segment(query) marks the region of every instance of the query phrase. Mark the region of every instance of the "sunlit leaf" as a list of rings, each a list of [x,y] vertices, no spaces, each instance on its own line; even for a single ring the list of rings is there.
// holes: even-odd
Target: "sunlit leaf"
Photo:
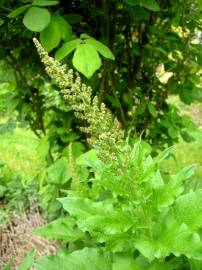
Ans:
[[[100,54],[106,58],[113,60],[115,60],[115,58],[111,51],[107,46],[100,42],[92,38],[89,38],[84,41],[86,42],[84,43],[89,44],[95,48]]]
[[[81,40],[80,39],[77,39],[70,41],[63,44],[57,51],[55,55],[56,60],[60,61],[61,60],[64,58],[76,49],[79,44],[80,44]]]
[[[34,7],[30,7],[32,8],[29,8],[25,15],[23,19],[23,24],[24,22],[25,27],[32,31],[36,32],[40,32],[44,30],[48,25],[50,22],[51,18],[50,14],[48,10],[44,8]]]
[[[78,45],[73,57],[73,64],[76,69],[83,74],[86,78],[90,78],[95,72],[96,71],[100,68],[101,64],[101,60],[95,48],[92,46],[88,44],[80,44]]]

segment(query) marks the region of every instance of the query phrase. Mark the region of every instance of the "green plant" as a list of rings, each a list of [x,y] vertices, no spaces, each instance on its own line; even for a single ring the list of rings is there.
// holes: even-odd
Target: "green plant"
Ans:
[[[0,199],[6,206],[6,211],[21,211],[26,208],[29,204],[31,199],[36,199],[37,197],[38,187],[36,182],[32,182],[28,184],[24,184],[22,179],[21,176],[13,172],[6,164],[2,162],[2,164],[0,164]],[[7,212],[2,212],[2,214],[7,214],[5,213]],[[5,221],[6,219],[6,215],[5,216]]]
[[[169,154],[169,148],[153,160],[150,154],[150,150],[145,142],[139,140],[132,145],[120,135],[117,124],[114,132],[113,120],[111,125],[101,131],[108,136],[103,138],[98,136],[98,127],[103,105],[99,105],[91,100],[91,91],[83,92],[79,80],[74,81],[72,71],[65,75],[63,66],[48,56],[39,43],[35,40],[36,46],[49,75],[55,78],[60,87],[68,88],[65,93],[76,111],[76,116],[81,117],[77,112],[82,108],[82,117],[89,125],[86,130],[92,137],[91,143],[95,145],[95,149],[80,156],[72,164],[72,184],[65,197],[58,199],[68,214],[37,230],[36,233],[49,239],[62,239],[62,247],[57,256],[42,257],[35,262],[36,270],[53,269],[59,266],[63,269],[86,269],[127,270],[131,269],[150,270],[165,269],[172,270],[193,269],[200,266],[202,258],[202,243],[200,230],[202,226],[201,209],[202,190],[189,184],[188,180],[194,173],[196,165],[186,167],[174,175],[165,176],[160,172],[159,165]],[[78,173],[80,167],[89,168],[91,174],[85,179]],[[108,139],[110,132],[116,134],[114,144]],[[91,119],[87,118],[89,111],[92,112]],[[104,112],[110,117],[110,113],[106,108]],[[108,160],[109,154],[114,158]],[[91,110],[87,105],[92,104]],[[108,121],[107,116],[103,121]],[[107,123],[101,123],[104,127]]]
[[[84,166],[90,166],[94,176],[89,179],[80,183],[80,188],[88,191],[83,197],[78,190],[70,190],[67,197],[58,199],[69,215],[55,221],[37,230],[37,234],[52,239],[59,239],[68,244],[68,249],[60,252],[58,256],[40,258],[36,263],[36,269],[54,269],[58,263],[65,269],[101,269],[143,269],[186,269],[189,260],[195,260],[199,263],[202,259],[202,242],[200,238],[201,218],[201,200],[202,190],[189,188],[188,180],[194,172],[195,166],[188,166],[176,174],[168,177],[163,177],[158,168],[158,164],[166,156],[168,151],[154,161],[140,140],[132,148],[126,144],[123,148],[124,155],[119,156],[121,167],[115,169],[113,164],[108,164],[84,154],[82,158],[85,162]]]

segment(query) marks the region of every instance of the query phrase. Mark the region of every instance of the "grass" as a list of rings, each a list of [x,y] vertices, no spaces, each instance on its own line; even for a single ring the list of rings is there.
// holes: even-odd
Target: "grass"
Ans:
[[[187,143],[185,142],[181,139],[179,143],[175,145],[174,144],[174,148],[172,152],[173,156],[171,156],[166,160],[162,163],[162,169],[167,172],[170,173],[174,173],[178,171],[187,165],[193,164],[197,164],[196,176],[200,178],[202,181],[202,140],[200,135],[198,140],[197,138],[196,141],[191,143]],[[201,135],[202,135],[202,134],[198,134]]]
[[[175,172],[187,165],[193,164],[197,164],[198,166],[196,173],[196,176],[202,180],[202,104],[200,103],[191,106],[183,104],[185,103],[180,102],[179,98],[174,96],[169,98],[171,103],[177,106],[181,114],[186,114],[192,117],[193,122],[198,126],[198,130],[196,129],[189,130],[190,135],[196,139],[192,143],[187,143],[181,139],[180,139],[179,143],[175,144],[172,152],[173,156],[163,162],[162,167],[164,171],[168,172]]]
[[[10,169],[21,175],[24,179],[28,180],[34,176],[36,172],[40,165],[40,160],[37,154],[38,139],[33,132],[28,129],[22,128],[17,128],[12,132],[0,134],[0,160],[6,162],[6,163]],[[1,123],[3,121],[1,118]]]

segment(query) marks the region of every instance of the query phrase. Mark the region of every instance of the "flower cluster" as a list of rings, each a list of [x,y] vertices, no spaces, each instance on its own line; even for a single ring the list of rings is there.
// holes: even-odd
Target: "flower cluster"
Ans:
[[[51,78],[55,80],[61,90],[64,97],[72,107],[75,112],[75,116],[83,120],[88,125],[80,128],[82,131],[90,135],[89,143],[98,149],[100,157],[107,162],[112,161],[117,158],[117,153],[119,150],[119,143],[124,136],[124,132],[120,127],[120,123],[105,106],[102,102],[100,105],[97,96],[92,97],[92,88],[81,82],[81,78],[77,75],[74,74],[72,69],[68,70],[66,66],[61,64],[53,58],[49,56],[36,38],[33,39],[33,40],[38,52],[42,62],[44,63],[46,72]]]

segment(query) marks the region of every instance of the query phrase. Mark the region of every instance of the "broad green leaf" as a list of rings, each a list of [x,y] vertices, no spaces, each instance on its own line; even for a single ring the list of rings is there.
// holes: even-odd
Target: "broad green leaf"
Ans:
[[[155,107],[152,103],[149,103],[148,105],[148,109],[151,115],[156,118],[158,114]]]
[[[75,160],[85,152],[85,148],[84,144],[83,144],[80,142],[75,142],[71,143],[71,148],[72,154]],[[69,158],[69,145],[68,147],[68,151],[67,155]]]
[[[141,5],[146,8],[152,11],[156,11],[154,12],[160,11],[160,7],[156,0],[140,0]]]
[[[202,228],[202,190],[199,190],[195,192],[191,191],[187,194],[181,196],[176,200],[175,205],[173,208],[173,213],[175,218],[179,223],[183,223],[187,224],[189,228],[195,231],[198,229]]]
[[[178,131],[175,127],[171,126],[168,128],[168,133],[169,135],[172,139],[176,139],[178,136]]]
[[[133,254],[121,253],[117,253],[119,254],[114,254],[113,261],[113,263],[112,270],[145,270],[141,267],[140,267],[134,259],[133,256]]]
[[[76,40],[69,41],[63,44],[57,51],[55,55],[55,59],[59,61],[66,57],[68,55],[75,50],[80,43],[82,41],[79,39],[74,39]]]
[[[169,205],[173,204],[174,200],[184,191],[184,181],[191,177],[193,174],[195,170],[196,165],[192,165],[184,168],[177,174],[176,175],[172,175],[167,183],[155,191],[155,197],[157,202],[156,202],[159,208],[159,209],[165,207],[169,206]]]
[[[116,211],[118,212],[112,213],[114,212],[106,214],[104,213],[101,215],[96,215],[81,219],[77,222],[77,223],[79,227],[82,231],[86,231],[90,233],[94,231],[96,232],[100,232],[109,235],[113,235],[122,233],[127,231],[132,227],[133,223],[130,216],[125,214],[126,213],[119,211],[121,212]]]
[[[153,263],[149,268],[146,269],[148,270],[172,270],[181,269],[178,267],[180,267],[182,263],[180,259],[176,259],[176,258],[169,261],[159,262],[157,262]]]
[[[47,171],[48,171],[48,182],[51,183],[58,185],[62,185],[66,183],[71,177],[71,175],[69,167],[67,158],[63,157],[59,159],[49,167]]]
[[[59,255],[53,256],[45,256],[41,257],[35,262],[34,266],[36,270],[54,270],[58,269],[63,270],[84,270],[83,266],[81,266],[75,265],[72,261],[70,265],[68,261],[67,262],[68,254],[62,253],[57,254]],[[71,267],[73,268],[70,268]]]
[[[90,78],[95,72],[95,71],[99,69],[101,65],[101,60],[95,48],[92,46],[88,44],[80,44],[79,46],[78,44],[76,51],[74,52],[73,61],[72,61],[75,68],[80,72],[87,78]]]
[[[47,0],[34,0],[32,3],[32,5],[37,6],[47,6],[56,5],[60,2],[56,1],[53,1],[49,0],[51,1]]]
[[[29,270],[32,266],[34,262],[34,258],[36,254],[36,250],[33,248],[26,256],[22,262],[18,267],[17,269],[20,270]]]
[[[31,4],[27,4],[27,5],[22,6],[16,9],[10,13],[9,13],[7,17],[10,18],[14,18],[21,14],[25,11],[30,7],[31,7]]]
[[[199,235],[190,231],[186,224],[180,224],[176,222],[171,221],[166,224],[162,224],[158,231],[157,235],[154,239],[144,236],[143,235],[142,239],[137,240],[135,244],[137,249],[147,258],[152,261],[155,258],[162,259],[170,255],[171,253],[177,256],[185,255],[189,258],[202,259],[202,243]]]
[[[54,270],[58,269],[65,270],[111,270],[111,264],[108,257],[103,253],[101,249],[95,248],[85,248],[81,250],[77,250],[69,254],[62,253],[57,256],[41,257],[35,264],[36,270]]]
[[[201,270],[202,268],[202,261],[191,259],[190,258],[189,262],[191,270]]]
[[[42,227],[35,230],[35,234],[41,236],[45,237],[47,239],[56,239],[63,240],[67,242],[70,242],[75,241],[84,237],[84,234],[79,229],[75,228],[75,221],[69,217],[64,217],[66,218],[60,218]]]
[[[95,149],[91,149],[93,150],[90,150],[87,152],[79,156],[76,161],[77,164],[80,165],[90,166],[91,167],[93,162],[97,160],[98,159],[96,154],[96,150]]]
[[[56,18],[58,22],[60,27],[60,31],[61,37],[64,41],[69,41],[71,38],[72,32],[71,27],[67,21],[62,17],[58,15]]]
[[[87,38],[89,39],[85,39],[85,43],[88,44],[89,44],[95,48],[100,54],[106,58],[113,60],[115,60],[115,58],[111,51],[107,46],[100,42],[92,38]]]
[[[135,242],[136,240],[134,236],[129,232],[123,232],[125,233],[121,233],[110,235],[110,238],[107,234],[106,238],[105,243],[106,241],[106,249],[112,251],[113,253],[120,252],[133,251],[135,248]],[[103,243],[103,239],[105,239],[103,234],[101,234],[101,240],[100,242]],[[98,240],[99,242],[99,237],[98,236]],[[94,231],[93,234],[94,236]]]
[[[57,20],[58,15],[54,14],[52,15],[51,16],[51,20],[48,26],[41,32],[40,33],[40,40],[43,46],[49,52],[58,46],[61,40],[60,24],[58,22],[58,18]]]
[[[121,233],[127,231],[131,227],[133,222],[129,216],[121,211],[114,211],[111,203],[103,202],[94,202],[88,199],[83,198],[71,197],[64,198],[58,199],[62,204],[64,209],[69,212],[70,215],[76,218],[77,224],[79,228],[83,231],[87,231],[91,234],[91,231],[97,231],[103,232],[109,234]]]
[[[69,212],[70,215],[77,218],[77,219],[81,219],[97,215],[103,216],[104,213],[108,214],[113,208],[112,209],[112,204],[101,202],[94,202],[86,198],[74,197],[66,197],[64,198],[60,198],[58,199],[63,206],[64,209]]]
[[[50,22],[51,18],[50,14],[48,10],[44,8],[34,7],[30,7],[24,16],[23,21],[23,23],[27,29],[28,29],[35,32],[40,32],[44,30],[48,25]]]

